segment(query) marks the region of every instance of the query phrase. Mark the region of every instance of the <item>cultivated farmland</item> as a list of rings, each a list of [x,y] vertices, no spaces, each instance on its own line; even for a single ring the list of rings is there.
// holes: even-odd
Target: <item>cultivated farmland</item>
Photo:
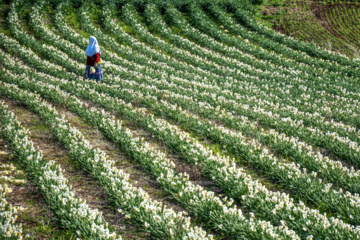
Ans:
[[[360,239],[360,81],[360,61],[273,31],[255,20],[251,3],[234,1],[74,1],[25,1],[13,0],[1,3],[0,47],[0,239],[340,239]],[[84,52],[88,45],[90,36],[95,36],[100,43],[104,80],[97,82],[84,79],[86,56]],[[357,43],[355,31],[343,32],[338,32]],[[328,19],[340,9],[326,12]]]
[[[359,36],[360,32],[360,3],[356,1],[327,0],[321,1],[300,0],[290,1],[266,0],[268,3],[264,5],[263,14],[265,19],[270,19],[276,29],[288,35],[300,40],[316,43],[318,45],[329,50],[340,52],[352,58],[359,58],[360,50]]]

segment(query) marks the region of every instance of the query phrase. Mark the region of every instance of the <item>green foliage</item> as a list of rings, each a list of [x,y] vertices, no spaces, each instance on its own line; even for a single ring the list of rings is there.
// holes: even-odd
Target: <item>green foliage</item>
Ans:
[[[180,7],[186,5],[192,4],[194,3],[204,5],[209,5],[213,4],[225,6],[241,6],[245,4],[248,5],[250,1],[246,0],[170,0],[166,1],[154,0],[95,0],[91,2],[99,6],[108,5],[114,4],[118,6],[122,6],[128,3],[131,3],[140,8],[147,4],[152,3],[157,5],[161,7],[166,7],[164,6],[171,5],[176,7]],[[69,0],[76,8],[81,6],[86,0]],[[64,1],[60,0],[48,0],[51,4],[56,5]],[[250,0],[251,3],[258,4],[258,2],[262,2],[264,0]],[[27,0],[23,2],[30,2],[32,3],[36,0]]]
[[[251,4],[256,5],[262,5],[264,2],[264,0],[251,0]]]
[[[155,4],[161,7],[165,6],[170,5],[177,7],[179,7],[184,5],[195,4],[193,3],[204,5],[214,4],[219,5],[234,5],[238,6],[243,4],[244,2],[248,3],[248,1],[246,0],[170,0],[166,1],[152,0],[106,0],[108,1],[104,1],[108,4],[110,2],[118,4],[123,5],[127,3],[131,3],[137,6],[143,6],[146,4],[150,3]]]
[[[241,8],[252,9],[251,4],[256,5],[262,5],[264,0],[170,0],[166,1],[154,0],[95,0],[93,1],[88,1],[93,5],[101,7],[105,5],[113,5],[119,7],[121,7],[129,3],[134,5],[138,9],[143,9],[144,6],[150,3],[154,4],[161,8],[169,6],[173,6],[182,9],[186,9],[186,6],[193,4],[199,4],[204,6],[215,5],[219,5],[224,7],[230,10],[233,10],[237,8]],[[64,1],[60,0],[46,0],[54,7],[63,2],[67,2],[71,3],[72,7],[78,8],[84,4],[87,0],[68,0]],[[32,5],[36,3],[37,0],[25,0],[21,2],[21,6],[30,6],[24,9],[30,9]],[[0,10],[4,1],[9,4],[12,0],[0,0]]]
[[[280,6],[285,4],[287,2],[283,0],[264,0],[263,2],[265,3],[262,3],[266,6]]]

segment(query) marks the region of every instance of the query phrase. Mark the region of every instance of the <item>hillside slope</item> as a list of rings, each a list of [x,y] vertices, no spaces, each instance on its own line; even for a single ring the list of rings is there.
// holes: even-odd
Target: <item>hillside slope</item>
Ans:
[[[265,4],[262,8],[262,17],[272,25],[275,30],[303,41],[313,42],[324,48],[345,54],[352,58],[359,58],[360,54],[360,3],[356,1],[351,2],[349,1],[319,1],[307,0],[301,1],[297,0],[295,1],[286,1],[275,4],[270,1]]]

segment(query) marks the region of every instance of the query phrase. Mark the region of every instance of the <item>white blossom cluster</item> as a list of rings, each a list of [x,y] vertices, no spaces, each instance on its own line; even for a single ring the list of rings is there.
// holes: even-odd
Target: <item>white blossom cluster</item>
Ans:
[[[6,199],[6,195],[11,192],[12,192],[12,189],[7,186],[9,185],[4,184],[0,184],[0,236],[2,239],[17,240],[22,240],[23,238],[23,233],[22,226],[23,225],[15,223],[18,217],[16,213],[27,210],[22,207],[17,207],[10,204]]]
[[[21,176],[25,174],[24,173],[22,170],[19,170],[11,163],[7,164],[1,164],[0,167],[0,182],[14,184],[24,184],[27,182],[26,179],[22,179]],[[1,151],[0,153],[1,155]]]

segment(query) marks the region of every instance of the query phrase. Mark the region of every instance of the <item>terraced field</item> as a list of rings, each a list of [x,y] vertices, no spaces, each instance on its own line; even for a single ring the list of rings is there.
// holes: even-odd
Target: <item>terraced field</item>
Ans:
[[[0,230],[0,239],[360,239],[360,115],[359,61],[280,34],[259,24],[251,14],[252,6],[244,3],[231,6],[208,1],[177,2],[133,1],[98,2],[26,1],[15,0],[1,4],[0,63]],[[85,50],[91,35],[99,39],[106,78],[99,83],[83,79],[85,68]]]
[[[265,5],[263,10],[264,18],[268,19],[273,24],[275,29],[285,34],[301,40],[315,43],[324,48],[344,54],[351,58],[359,58],[360,54],[360,3],[357,1],[332,1],[328,0],[320,1],[306,0],[284,1],[279,1],[274,5],[273,0],[265,0],[270,2]]]

